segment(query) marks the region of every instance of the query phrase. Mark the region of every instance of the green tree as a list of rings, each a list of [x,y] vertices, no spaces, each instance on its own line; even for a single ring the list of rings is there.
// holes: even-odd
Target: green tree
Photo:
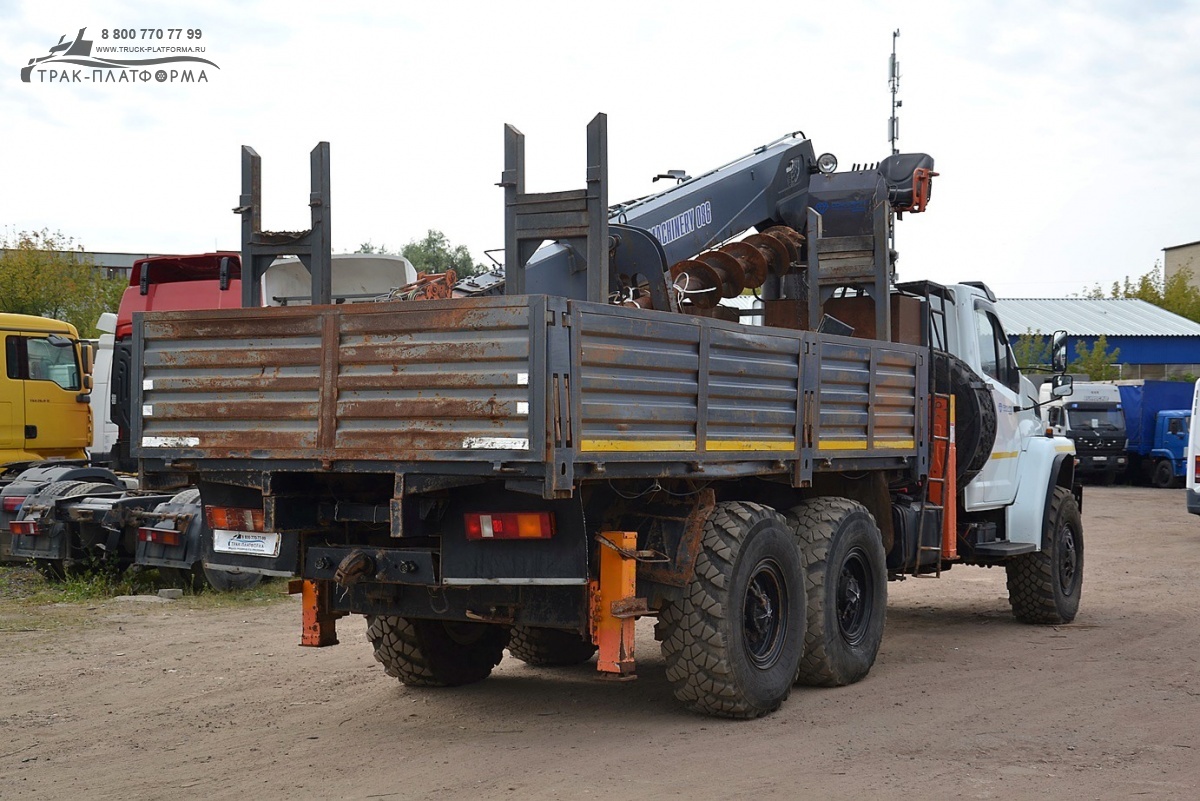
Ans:
[[[1051,344],[1048,337],[1039,331],[1028,330],[1024,333],[1019,335],[1013,349],[1014,356],[1020,369],[1026,371],[1032,368],[1049,368],[1051,360]]]
[[[1075,346],[1077,358],[1070,366],[1070,372],[1085,374],[1093,381],[1111,380],[1119,377],[1120,372],[1116,366],[1120,353],[1120,348],[1115,349],[1110,353],[1108,349],[1108,344],[1105,335],[1099,335],[1090,349],[1083,342],[1077,342]]]
[[[1108,296],[1098,284],[1083,292],[1082,297],[1093,299],[1115,298],[1140,299],[1196,322],[1200,322],[1200,290],[1191,284],[1193,272],[1186,268],[1167,279],[1161,262],[1156,262],[1152,269],[1134,280],[1127,276],[1121,281],[1113,283]]]
[[[359,247],[354,253],[363,254],[390,255],[397,255],[395,252],[389,249],[386,244],[375,245],[369,240],[359,245]]]
[[[449,269],[454,269],[459,277],[466,277],[486,271],[484,265],[475,262],[465,245],[453,246],[442,232],[435,229],[429,229],[424,239],[411,241],[401,249],[401,254],[410,261],[419,272],[444,272]]]
[[[126,285],[124,281],[108,279],[97,270],[78,244],[70,237],[44,229],[3,235],[0,243],[0,311],[59,319],[74,324],[82,337],[93,338],[100,334],[94,326],[102,312],[115,312]]]

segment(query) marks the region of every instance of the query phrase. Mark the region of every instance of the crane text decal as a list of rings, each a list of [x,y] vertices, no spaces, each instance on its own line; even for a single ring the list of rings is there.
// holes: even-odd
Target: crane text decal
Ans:
[[[663,246],[693,232],[698,228],[709,225],[713,222],[711,201],[704,202],[673,217],[659,224],[650,227],[649,230]]]

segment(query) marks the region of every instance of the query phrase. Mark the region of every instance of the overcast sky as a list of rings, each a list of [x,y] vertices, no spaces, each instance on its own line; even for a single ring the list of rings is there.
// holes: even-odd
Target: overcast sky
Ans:
[[[176,253],[238,248],[239,146],[252,144],[264,160],[264,228],[275,230],[308,228],[308,152],[321,139],[331,142],[333,249],[351,252],[367,240],[396,249],[434,227],[484,260],[484,250],[503,246],[502,127],[508,121],[526,133],[527,189],[546,192],[584,186],[585,124],[601,110],[609,119],[610,200],[614,202],[662,188],[649,180],[664,169],[708,170],[795,129],[847,166],[887,156],[888,63],[894,29],[900,28],[900,150],[930,153],[939,172],[928,213],[904,216],[897,233],[900,279],[984,280],[1005,297],[1060,297],[1149,271],[1168,246],[1200,240],[1200,4],[1187,2],[679,2],[400,2],[396,3],[204,2],[27,2],[0,0],[0,223],[7,232],[46,228],[72,236],[89,250]],[[199,29],[207,60],[207,83],[75,83],[21,82],[21,67],[85,25],[87,38],[102,46],[105,28]]]

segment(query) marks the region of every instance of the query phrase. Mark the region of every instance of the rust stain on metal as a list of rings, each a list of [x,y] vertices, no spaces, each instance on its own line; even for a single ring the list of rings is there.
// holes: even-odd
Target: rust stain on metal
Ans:
[[[707,488],[698,493],[694,504],[684,521],[684,530],[676,551],[669,563],[653,563],[640,565],[640,571],[646,578],[670,586],[686,586],[690,583],[701,547],[704,526],[716,503],[714,490]]]
[[[327,582],[304,580],[301,587],[302,603],[302,633],[300,645],[308,647],[324,647],[338,644],[335,621],[346,613],[331,611],[330,597],[333,587]]]
[[[331,448],[334,444],[337,426],[337,376],[340,371],[338,363],[340,338],[339,333],[339,321],[336,315],[327,312],[322,315],[322,340],[320,370],[322,380],[318,405],[317,443],[319,448]]]
[[[768,274],[783,275],[789,273],[798,261],[804,238],[800,233],[786,226],[773,226],[740,242],[732,243],[701,253],[692,258],[677,263],[670,268],[671,278],[687,292],[692,305],[697,309],[706,310],[716,307],[721,297],[732,298],[748,288],[757,288],[763,284]]]

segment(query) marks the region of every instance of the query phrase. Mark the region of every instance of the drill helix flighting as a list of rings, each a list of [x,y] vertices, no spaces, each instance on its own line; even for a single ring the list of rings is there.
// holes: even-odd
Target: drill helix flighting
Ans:
[[[896,154],[876,163],[836,173],[836,158],[816,156],[811,141],[801,132],[790,133],[732,162],[649,196],[610,206],[607,202],[606,119],[601,113],[588,126],[588,186],[582,190],[537,194],[524,192],[523,135],[510,125],[506,130],[506,167],[500,184],[506,189],[506,294],[545,294],[647,309],[736,318],[736,310],[720,308],[720,301],[760,287],[763,299],[793,298],[811,284],[822,304],[839,286],[879,288],[894,281],[893,255],[887,246],[894,214],[923,212],[930,196],[934,161],[926,154]],[[814,277],[805,274],[822,262]]]

